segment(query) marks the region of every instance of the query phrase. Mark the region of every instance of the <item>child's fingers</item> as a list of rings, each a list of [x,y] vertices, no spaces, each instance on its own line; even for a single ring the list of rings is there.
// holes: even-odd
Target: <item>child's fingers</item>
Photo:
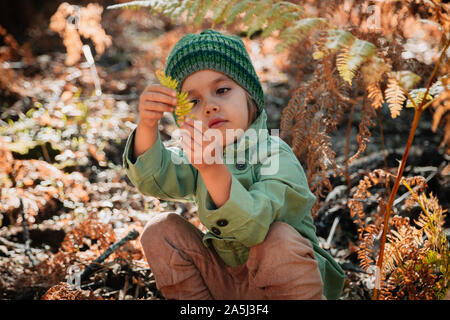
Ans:
[[[160,84],[154,84],[151,88],[155,91],[157,91],[163,93],[172,97],[176,97],[177,96],[177,92],[176,91],[172,89],[167,87]]]
[[[166,112],[172,112],[176,109],[175,108],[171,106],[164,103],[160,103],[156,102],[144,101],[146,102],[142,102],[139,107],[139,111],[141,112],[145,110],[151,111]]]
[[[156,111],[150,110],[144,110],[140,112],[140,117],[143,119],[147,119],[158,120],[162,118],[163,116],[163,112]]]
[[[170,88],[164,86],[160,84],[151,84],[144,89],[143,94],[144,94],[148,92],[159,92],[163,94],[165,94],[172,97],[176,97],[177,93],[176,91]]]
[[[174,97],[163,93],[153,91],[149,91],[144,93],[140,96],[140,103],[143,103],[148,101],[152,102],[156,102],[165,103],[172,106],[176,105],[178,99]]]

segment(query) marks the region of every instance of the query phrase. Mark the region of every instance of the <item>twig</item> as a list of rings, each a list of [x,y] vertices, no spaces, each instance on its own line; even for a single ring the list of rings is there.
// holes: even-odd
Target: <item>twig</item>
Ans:
[[[89,66],[90,66],[92,76],[94,80],[95,90],[96,97],[97,96],[101,96],[102,92],[100,84],[100,80],[96,69],[95,62],[90,49],[89,45],[82,45],[82,50],[84,54]]]
[[[333,222],[332,227],[331,227],[329,235],[326,241],[326,244],[328,248],[330,247],[332,239],[333,239],[335,231],[340,219],[339,217],[335,217],[334,221]]]
[[[20,207],[19,209],[21,213],[22,218],[23,236],[24,243],[25,247],[25,253],[26,255],[29,259],[33,267],[37,265],[36,264],[32,255],[30,247],[31,239],[30,241],[28,229],[26,225],[26,219],[24,209],[23,200],[24,199],[20,198]]]
[[[405,198],[411,194],[411,193],[412,192],[408,191],[406,192],[394,201],[393,206],[394,207],[398,204],[402,202]],[[437,170],[433,172],[426,178],[426,181],[427,183],[437,174],[438,170]],[[417,190],[420,186],[417,186],[413,188],[413,191]]]
[[[126,293],[128,290],[128,285],[129,279],[127,274],[125,277],[125,280],[124,287],[119,294],[119,300],[125,300],[126,294]]]
[[[14,249],[25,250],[25,245],[23,244],[10,241],[5,238],[0,236],[0,244],[2,244],[14,250]],[[31,252],[39,252],[39,250],[32,248],[30,248]]]
[[[132,229],[134,230],[131,231],[124,237],[115,243],[108,247],[106,251],[86,267],[80,277],[82,281],[88,277],[95,269],[97,269],[99,264],[100,264],[107,258],[116,250],[130,240],[133,240],[137,238],[139,234],[136,230]]]

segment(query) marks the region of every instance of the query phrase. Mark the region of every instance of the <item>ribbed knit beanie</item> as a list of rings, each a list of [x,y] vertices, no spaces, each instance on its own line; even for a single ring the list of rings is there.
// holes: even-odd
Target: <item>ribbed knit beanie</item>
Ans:
[[[225,35],[215,30],[207,29],[198,34],[188,34],[179,40],[172,49],[167,59],[165,67],[165,74],[170,76],[178,81],[179,85],[176,91],[179,91],[185,79],[191,74],[204,69],[209,69],[223,73],[235,81],[248,92],[256,103],[260,111],[264,106],[264,96],[262,87],[243,42],[239,37],[232,35]],[[178,117],[173,113],[176,121]]]

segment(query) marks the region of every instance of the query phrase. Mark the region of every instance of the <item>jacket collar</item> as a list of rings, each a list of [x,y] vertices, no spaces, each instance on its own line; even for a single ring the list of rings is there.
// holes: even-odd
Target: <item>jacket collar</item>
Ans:
[[[225,147],[223,152],[224,156],[229,153],[235,153],[242,152],[248,149],[253,146],[257,145],[260,140],[268,137],[267,126],[267,114],[265,110],[261,108],[261,111],[257,118],[253,122],[246,130],[243,135],[238,138],[234,143],[230,144]]]

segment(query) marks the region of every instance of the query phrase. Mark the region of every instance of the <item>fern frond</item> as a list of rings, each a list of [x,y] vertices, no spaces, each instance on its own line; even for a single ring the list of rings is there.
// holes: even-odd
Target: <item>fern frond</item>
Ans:
[[[203,1],[201,0],[194,0],[196,1],[192,1],[190,5],[187,7],[186,24],[188,24],[192,23],[191,18],[195,17],[195,14],[201,9],[199,9],[203,3]]]
[[[213,14],[212,19],[214,23],[219,23],[225,20],[225,19],[229,14],[232,8],[234,7],[237,0],[232,0],[228,1],[222,1],[218,3],[215,8]]]
[[[351,45],[355,39],[355,37],[349,32],[345,30],[339,29],[331,29],[327,31],[328,36],[326,38],[324,46],[324,48],[322,48],[330,53],[333,53],[338,51],[347,46]]]
[[[266,13],[265,16],[270,18],[267,24],[267,25],[264,29],[263,33],[261,35],[263,38],[268,36],[274,32],[276,30],[278,30],[282,28],[285,24],[287,20],[289,20],[290,15],[283,12],[283,8],[280,3],[277,3],[271,7]]]
[[[193,22],[195,27],[197,28],[200,27],[200,26],[205,19],[206,14],[213,4],[213,0],[205,0],[200,9],[195,17],[194,22]]]
[[[166,76],[164,72],[161,70],[157,70],[156,73],[156,75],[159,81],[162,85],[167,87],[175,91],[178,85],[178,81],[176,79],[172,79],[170,76]]]
[[[354,72],[349,69],[348,66],[348,62],[350,59],[349,47],[347,46],[343,48],[342,48],[336,59],[336,67],[340,75],[343,79],[343,80],[347,82],[351,85],[352,78],[354,77]]]
[[[317,31],[321,30],[327,26],[327,21],[322,18],[305,18],[295,22],[294,25],[288,27],[281,31],[280,38],[282,42],[277,48],[278,51],[281,51],[293,44],[305,38],[310,35],[313,31]]]
[[[426,88],[418,88],[420,89],[415,89],[410,91],[409,94],[412,99],[413,99],[414,103],[408,98],[406,106],[408,108],[413,108],[415,103],[416,106],[419,106],[424,98],[425,98]],[[426,99],[427,100],[433,100],[433,98],[428,92]]]
[[[253,5],[253,1],[249,0],[245,0],[238,2],[230,11],[228,16],[223,18],[227,19],[225,21],[225,26],[227,26],[232,23],[233,23],[237,16],[242,13],[246,11],[247,9]]]
[[[247,36],[249,37],[257,31],[262,28],[268,16],[267,13],[271,5],[271,0],[267,1],[263,1],[257,6],[247,11],[244,18],[243,23],[249,27],[247,31]]]
[[[403,90],[396,79],[391,77],[392,78],[389,78],[387,87],[385,91],[385,96],[388,103],[392,118],[396,118],[400,113],[403,107],[403,102],[404,102],[406,98],[403,92]]]
[[[175,114],[177,117],[177,124],[185,120],[185,116],[189,114],[193,106],[193,103],[189,101],[187,92],[183,92],[181,93],[177,92],[177,103],[175,107]],[[156,75],[159,81],[162,85],[167,87],[173,90],[176,90],[178,86],[178,82],[176,79],[172,79],[170,76],[166,76],[162,70],[157,70]]]
[[[444,86],[443,82],[447,81],[448,82],[450,83],[448,80],[449,75],[446,75],[439,77],[437,81],[430,87],[429,93],[435,98],[437,98],[437,96],[446,90],[450,90],[450,85]]]
[[[345,46],[340,52],[337,57],[336,64],[338,71],[342,78],[350,84],[354,76],[356,71],[360,65],[370,57],[375,54],[376,47],[372,43],[358,39],[355,39],[350,46]]]
[[[378,109],[382,106],[383,100],[383,94],[378,83],[371,83],[373,84],[369,84],[367,88],[368,92],[368,97],[371,101],[371,104],[374,109]]]

